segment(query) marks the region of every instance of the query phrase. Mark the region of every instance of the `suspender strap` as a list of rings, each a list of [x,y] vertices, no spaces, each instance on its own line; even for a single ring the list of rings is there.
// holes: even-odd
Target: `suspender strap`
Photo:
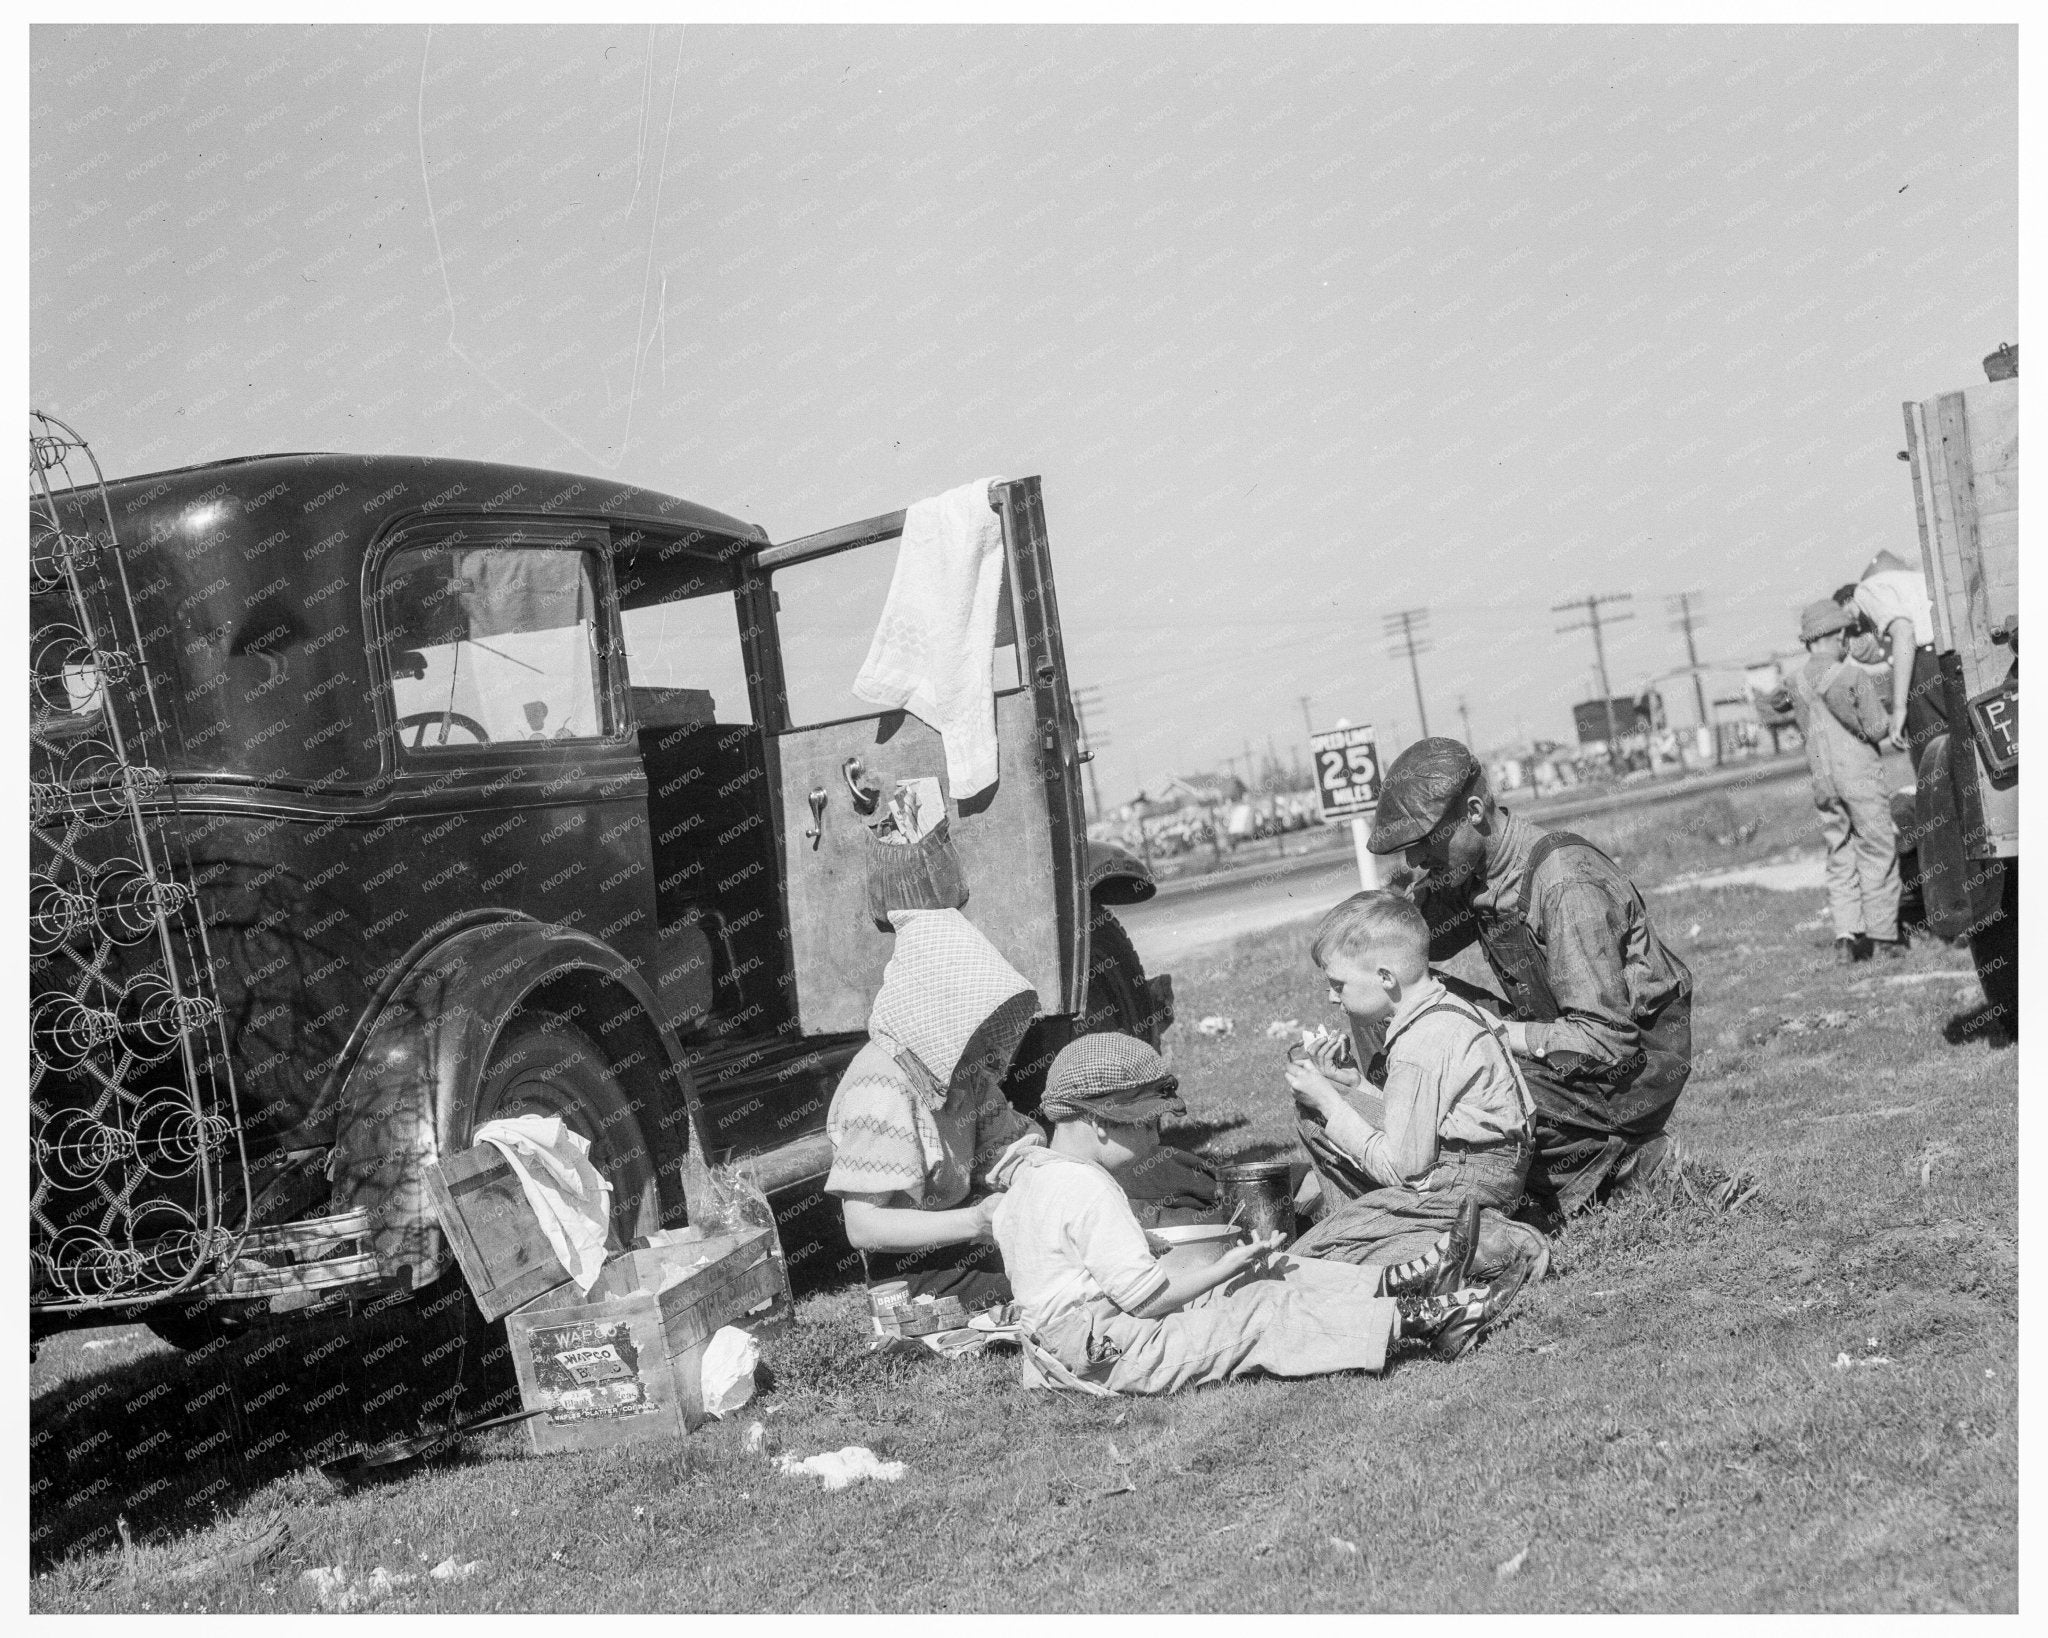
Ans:
[[[1536,871],[1552,853],[1567,845],[1587,848],[1613,864],[1595,844],[1573,833],[1561,831],[1551,831],[1540,836],[1531,847],[1517,906],[1518,917],[1526,924],[1528,920]]]
[[[1525,1115],[1525,1128],[1522,1136],[1526,1136],[1526,1122],[1534,1112],[1534,1097],[1513,1055],[1482,1010],[1461,998],[1447,995],[1416,1013],[1406,1028],[1437,1011],[1449,1012],[1475,1024],[1502,1054],[1511,1078],[1522,1093],[1523,1101],[1529,1105],[1530,1115]]]

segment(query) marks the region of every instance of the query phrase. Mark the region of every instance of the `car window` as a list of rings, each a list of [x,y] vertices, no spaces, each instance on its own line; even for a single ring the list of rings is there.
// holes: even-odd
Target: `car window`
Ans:
[[[700,721],[736,725],[754,722],[737,608],[732,592],[722,588],[709,594],[624,608],[621,615],[635,715],[642,728]]]
[[[870,651],[891,586],[899,550],[891,541],[779,568],[774,575],[777,624],[791,728],[876,715],[881,708],[853,693],[853,685]],[[1020,661],[1015,643],[999,622],[998,642],[991,655],[991,681],[998,692],[1021,687]]]
[[[602,738],[610,733],[598,638],[602,606],[596,554],[577,546],[528,544],[479,546],[454,540],[401,548],[387,561],[379,585],[380,612],[400,740],[408,750],[429,752],[488,744]]]

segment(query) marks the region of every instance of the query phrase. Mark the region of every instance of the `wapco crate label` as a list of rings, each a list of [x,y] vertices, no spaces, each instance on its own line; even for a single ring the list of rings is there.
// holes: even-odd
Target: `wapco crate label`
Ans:
[[[627,1323],[583,1323],[533,1330],[530,1341],[536,1387],[545,1401],[549,1420],[557,1423],[655,1413],[639,1372],[640,1354]]]

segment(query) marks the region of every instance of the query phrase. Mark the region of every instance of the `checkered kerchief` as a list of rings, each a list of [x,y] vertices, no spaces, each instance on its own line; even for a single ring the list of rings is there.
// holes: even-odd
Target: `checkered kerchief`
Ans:
[[[1006,1026],[1028,1022],[1038,1009],[1038,998],[1029,983],[959,910],[892,911],[896,943],[869,1019],[870,1034],[913,1053],[943,1094],[976,1032],[999,1011]],[[1013,1050],[1023,1031],[1017,1028],[1006,1044]]]

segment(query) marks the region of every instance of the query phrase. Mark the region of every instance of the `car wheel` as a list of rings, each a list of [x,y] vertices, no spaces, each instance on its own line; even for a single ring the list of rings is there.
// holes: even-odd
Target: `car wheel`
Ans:
[[[1156,1047],[1163,1028],[1155,1015],[1151,991],[1140,959],[1128,935],[1111,910],[1097,906],[1090,925],[1091,954],[1084,1014],[1075,1022],[1074,1035],[1112,1031],[1133,1035]]]
[[[660,1228],[655,1158],[638,1117],[636,1102],[620,1083],[603,1054],[578,1028],[559,1015],[539,1010],[515,1014],[499,1037],[477,1094],[471,1131],[491,1120],[528,1115],[555,1116],[589,1142],[592,1164],[612,1185],[612,1233],[619,1246]]]
[[[1090,963],[1082,1013],[1074,1017],[1045,1017],[1034,1023],[1019,1047],[1003,1086],[1006,1097],[1020,1111],[1031,1114],[1038,1108],[1052,1060],[1069,1041],[1083,1034],[1112,1031],[1131,1034],[1156,1047],[1171,1017],[1161,1017],[1138,956],[1123,928],[1108,907],[1095,906],[1090,926]]]
[[[2018,1037],[2018,863],[2015,858],[2004,861],[2001,895],[1997,910],[1971,931],[1969,939],[1972,958],[1986,998],[2007,1034]]]

